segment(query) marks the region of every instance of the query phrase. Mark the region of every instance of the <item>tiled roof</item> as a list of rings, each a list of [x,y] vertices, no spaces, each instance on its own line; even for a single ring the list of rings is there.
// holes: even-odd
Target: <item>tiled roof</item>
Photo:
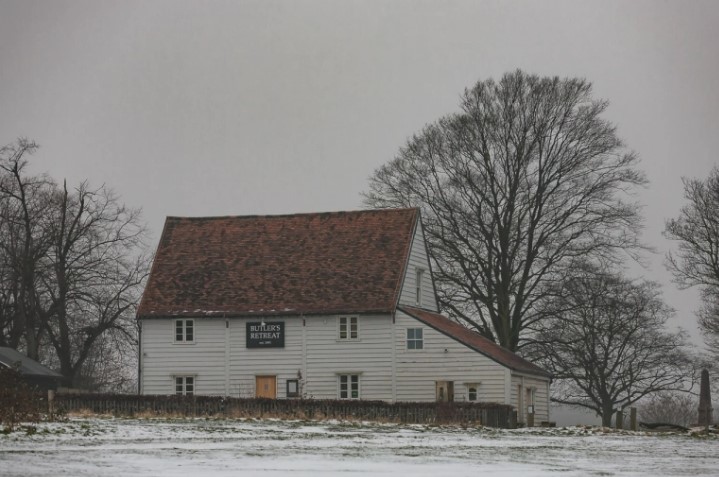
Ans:
[[[551,377],[551,374],[509,350],[500,346],[476,332],[439,314],[418,308],[400,305],[399,309],[414,318],[467,346],[483,354],[497,362],[515,371],[547,377]]]
[[[398,299],[418,214],[417,208],[289,215],[193,218],[167,217],[163,232],[144,294],[138,310],[138,317],[167,316],[234,316],[279,314],[372,313],[393,311]]]
[[[17,371],[21,374],[27,376],[39,376],[55,378],[62,378],[62,375],[50,369],[36,361],[20,353],[13,348],[5,347],[0,347],[0,363],[10,368],[13,368],[18,365]]]

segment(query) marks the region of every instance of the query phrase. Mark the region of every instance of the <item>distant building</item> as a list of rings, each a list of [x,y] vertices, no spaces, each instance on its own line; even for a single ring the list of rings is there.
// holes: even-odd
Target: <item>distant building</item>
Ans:
[[[533,409],[536,423],[548,420],[549,374],[528,361],[439,314],[432,275],[418,209],[397,209],[270,216],[187,218],[168,217],[138,313],[141,330],[140,390],[144,394],[191,394],[278,398],[359,399],[394,401],[482,401],[515,405],[521,423]]]
[[[0,347],[0,366],[7,368],[16,369],[27,383],[42,390],[57,389],[63,379],[62,375],[54,371],[11,348],[7,347]]]

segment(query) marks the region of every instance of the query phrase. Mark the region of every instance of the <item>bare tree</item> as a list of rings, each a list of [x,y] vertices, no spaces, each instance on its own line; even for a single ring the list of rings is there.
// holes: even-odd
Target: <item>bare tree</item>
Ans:
[[[530,330],[543,318],[535,306],[545,295],[546,286],[561,277],[577,258],[617,259],[619,251],[634,253],[640,246],[638,234],[642,222],[637,205],[628,194],[647,181],[637,168],[637,156],[626,151],[613,125],[601,118],[609,103],[592,98],[592,84],[582,79],[541,78],[518,71],[505,75],[499,82],[481,81],[463,93],[460,112],[442,118],[412,137],[393,160],[373,174],[364,202],[371,207],[420,207],[438,289],[438,297],[443,310],[505,347],[515,350],[523,346]]]
[[[0,149],[0,223],[2,240],[0,245],[3,262],[3,298],[8,306],[4,309],[11,314],[4,321],[4,342],[13,347],[17,347],[23,340],[28,357],[39,359],[41,339],[44,330],[40,310],[37,285],[44,270],[43,259],[49,247],[47,231],[48,188],[51,184],[50,179],[44,175],[30,176],[25,173],[28,164],[26,156],[35,152],[38,146],[32,141],[21,139],[16,143]]]
[[[719,355],[719,168],[714,168],[705,180],[691,179],[684,179],[684,196],[689,203],[682,208],[679,217],[666,222],[665,237],[680,242],[677,255],[669,254],[667,259],[668,267],[673,273],[676,282],[683,288],[698,286],[701,290],[704,306],[699,312],[699,323],[707,338],[707,343]]]
[[[47,276],[44,287],[48,304],[45,321],[48,337],[56,352],[62,375],[76,385],[83,372],[83,367],[90,354],[108,356],[107,351],[94,348],[108,341],[101,339],[113,333],[115,343],[122,338],[133,340],[135,306],[139,302],[140,288],[147,274],[149,261],[146,256],[138,253],[144,246],[145,228],[140,219],[140,210],[125,207],[113,192],[105,186],[91,190],[85,182],[76,189],[70,192],[65,184],[57,190],[52,201],[52,217],[48,224],[48,231],[52,240],[47,259],[52,273]]]
[[[551,317],[544,321],[532,348],[546,369],[552,373],[557,381],[553,388],[553,401],[594,410],[602,419],[603,425],[608,426],[615,411],[626,407],[651,394],[664,391],[687,391],[693,386],[695,374],[692,359],[685,351],[686,337],[683,332],[670,332],[665,330],[665,324],[672,311],[662,301],[658,285],[651,282],[631,281],[617,274],[587,266],[583,272],[564,282],[562,291],[546,301],[545,309]]]
[[[61,187],[47,175],[28,175],[26,156],[37,149],[34,143],[21,139],[16,144],[0,149],[0,331],[0,343],[17,348],[24,348],[28,356],[38,359],[56,364],[69,383],[75,386],[90,384],[97,388],[126,384],[128,363],[136,361],[134,353],[127,352],[136,344],[135,310],[149,265],[144,242],[146,231],[138,210],[126,207],[109,187],[90,188],[86,182],[71,190],[64,183]]]

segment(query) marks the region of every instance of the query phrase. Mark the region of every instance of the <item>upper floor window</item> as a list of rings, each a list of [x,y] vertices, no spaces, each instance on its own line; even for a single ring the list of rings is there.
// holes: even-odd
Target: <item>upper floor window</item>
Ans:
[[[359,339],[359,326],[358,317],[338,317],[338,339],[343,340],[355,340]]]
[[[407,328],[407,349],[423,349],[423,328]]]
[[[424,274],[424,270],[419,268],[416,271],[415,293],[416,303],[417,307],[422,305],[422,293]]]
[[[183,342],[185,343],[194,342],[194,319],[176,319],[175,322],[175,342]]]
[[[180,395],[194,395],[194,376],[175,376],[175,394]]]

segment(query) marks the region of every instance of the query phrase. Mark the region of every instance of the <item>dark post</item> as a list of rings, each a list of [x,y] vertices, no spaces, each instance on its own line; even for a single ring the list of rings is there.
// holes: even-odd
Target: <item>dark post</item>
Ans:
[[[623,410],[619,409],[616,413],[616,417],[615,428],[618,429],[623,429]]]
[[[637,421],[637,408],[635,407],[631,407],[630,410],[630,427],[632,431],[636,431],[638,430]]]
[[[699,419],[698,424],[707,428],[712,424],[712,411],[710,390],[709,381],[709,374],[707,369],[703,369],[701,376],[700,396],[699,405]]]
[[[55,396],[55,390],[51,389],[48,389],[48,411],[49,417],[51,421],[54,420],[54,412],[55,402],[54,404]]]

